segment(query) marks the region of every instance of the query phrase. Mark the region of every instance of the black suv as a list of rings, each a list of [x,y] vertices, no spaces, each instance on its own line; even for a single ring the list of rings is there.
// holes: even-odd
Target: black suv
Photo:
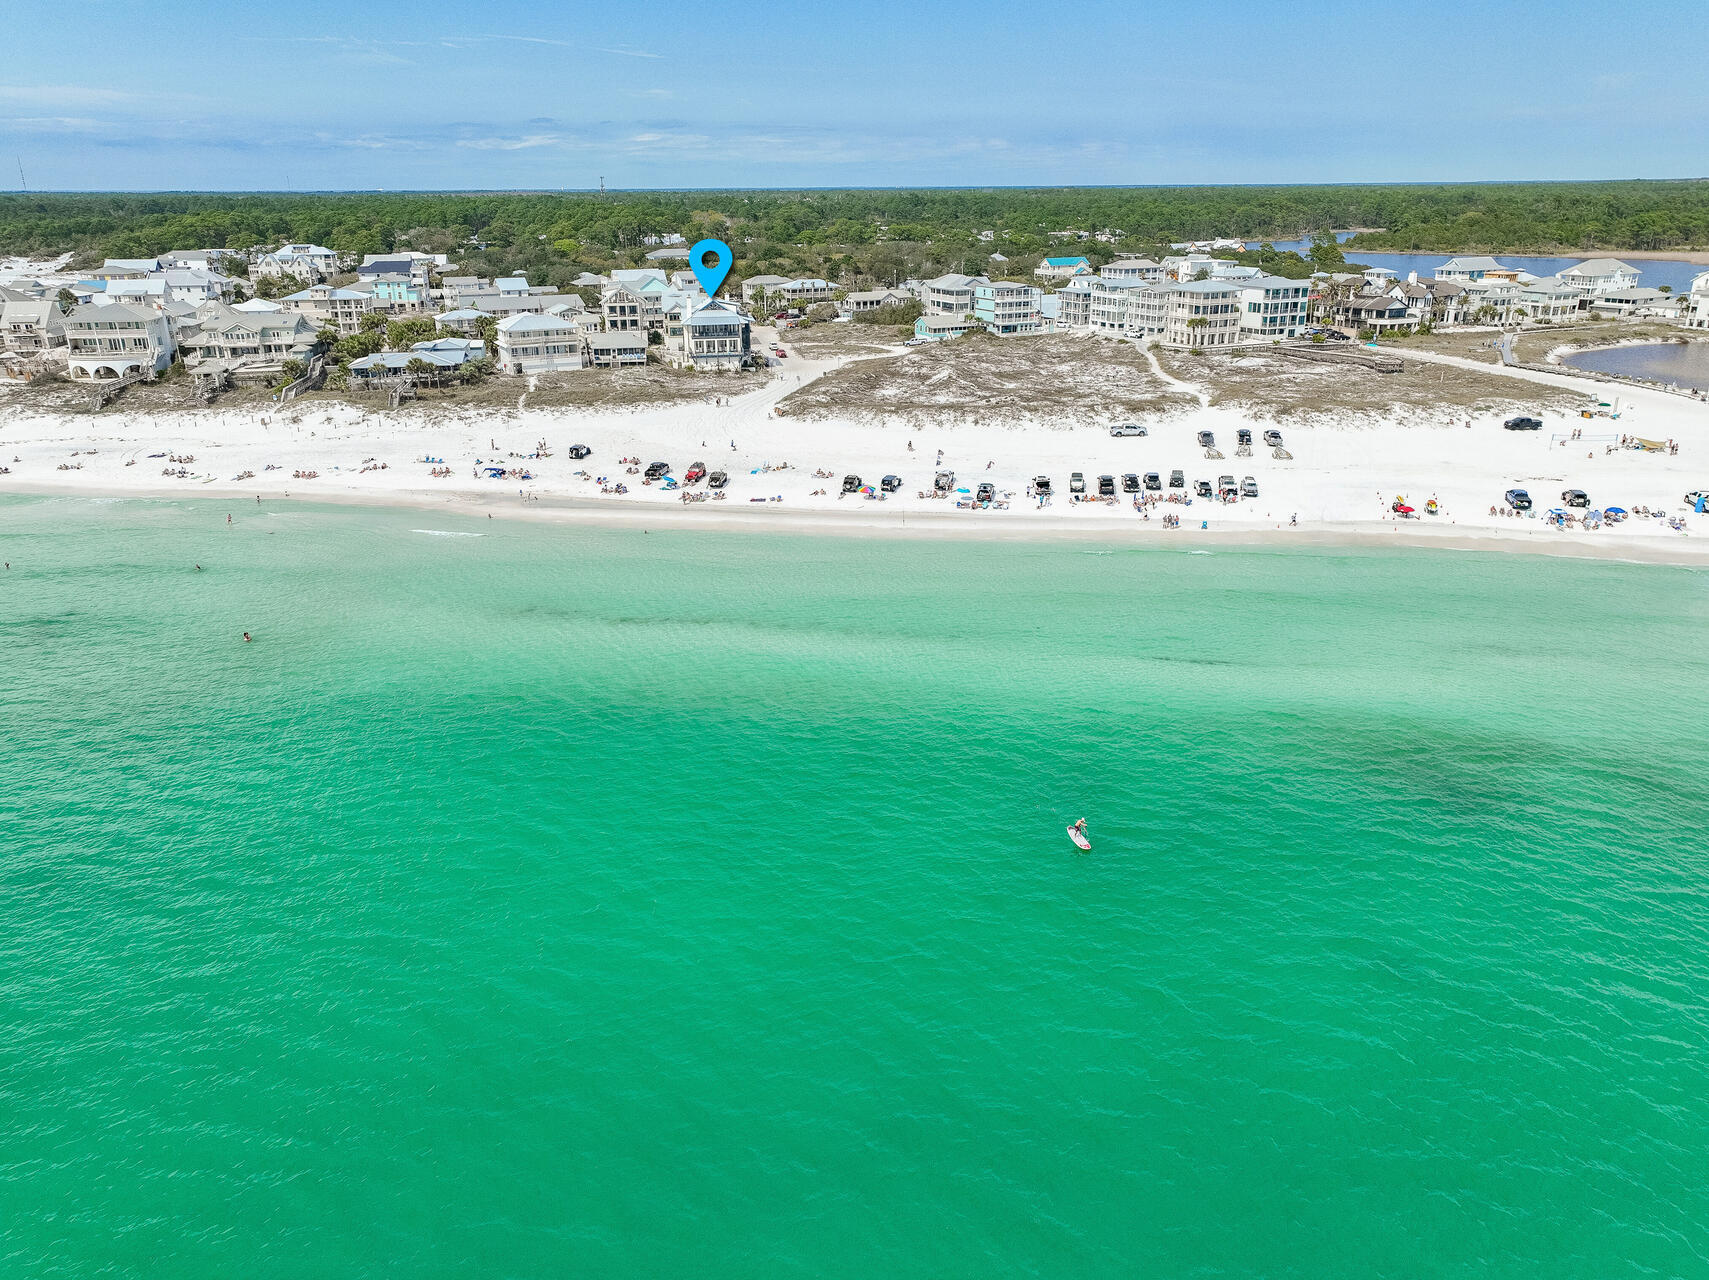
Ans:
[[[669,471],[669,464],[664,462],[652,462],[645,468],[644,477],[648,479],[655,480],[667,475]]]

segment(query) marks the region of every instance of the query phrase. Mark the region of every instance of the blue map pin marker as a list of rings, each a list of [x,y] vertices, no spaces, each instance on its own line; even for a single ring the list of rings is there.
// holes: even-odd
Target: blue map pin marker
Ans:
[[[714,297],[728,275],[733,260],[733,253],[726,243],[718,239],[706,238],[694,243],[689,255],[692,270],[709,298]],[[702,259],[709,255],[717,260],[711,265],[706,265]]]

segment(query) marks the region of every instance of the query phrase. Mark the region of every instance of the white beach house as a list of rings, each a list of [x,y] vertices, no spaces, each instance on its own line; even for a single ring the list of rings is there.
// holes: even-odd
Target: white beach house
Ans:
[[[1578,263],[1560,273],[1560,280],[1594,298],[1637,287],[1640,271],[1614,258],[1593,258]]]
[[[83,305],[74,309],[65,321],[70,372],[74,379],[111,380],[133,373],[159,373],[168,367],[175,356],[168,317],[156,308],[123,303],[112,303],[105,306]]]
[[[499,321],[496,327],[497,365],[502,372],[520,375],[579,370],[586,364],[586,338],[577,324],[563,317],[524,312],[509,316]]]

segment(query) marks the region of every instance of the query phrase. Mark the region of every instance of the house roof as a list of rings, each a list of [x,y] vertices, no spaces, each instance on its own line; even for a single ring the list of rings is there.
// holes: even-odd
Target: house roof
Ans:
[[[1438,268],[1438,272],[1446,270],[1470,271],[1474,270],[1489,271],[1494,270],[1499,271],[1507,269],[1492,257],[1484,256],[1454,257]]]
[[[269,312],[280,311],[284,309],[278,302],[260,298],[253,298],[234,305],[234,310],[254,312]]]
[[[1044,259],[1045,265],[1058,266],[1088,265],[1088,260],[1083,256],[1069,256],[1065,257],[1048,257]]]
[[[633,331],[619,331],[591,334],[588,340],[591,347],[598,349],[643,348],[647,345],[647,335],[638,329]]]
[[[1636,273],[1636,269],[1621,261],[1610,257],[1600,257],[1582,261],[1562,272],[1563,275],[1606,275],[1618,272]]]
[[[497,323],[497,331],[502,334],[509,334],[521,332],[550,332],[573,331],[577,328],[574,323],[555,315],[530,312],[520,312],[505,317]]]
[[[491,313],[471,308],[461,308],[440,314],[436,318],[440,320],[454,320],[461,321],[485,318],[491,318]]]

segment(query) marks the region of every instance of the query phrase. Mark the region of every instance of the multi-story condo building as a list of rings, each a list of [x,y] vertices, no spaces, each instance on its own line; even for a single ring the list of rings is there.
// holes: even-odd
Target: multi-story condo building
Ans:
[[[1002,336],[1041,332],[1042,326],[1040,307],[1040,291],[1034,286],[1008,281],[982,281],[974,285],[972,315],[991,333]]]
[[[1240,285],[1236,282],[1206,280],[1181,282],[1167,287],[1167,303],[1164,310],[1162,339],[1166,345],[1177,347],[1204,348],[1234,346],[1240,339]]]
[[[1240,304],[1238,342],[1273,341],[1297,336],[1307,323],[1310,289],[1310,282],[1269,276],[1229,281],[1236,287]]]

